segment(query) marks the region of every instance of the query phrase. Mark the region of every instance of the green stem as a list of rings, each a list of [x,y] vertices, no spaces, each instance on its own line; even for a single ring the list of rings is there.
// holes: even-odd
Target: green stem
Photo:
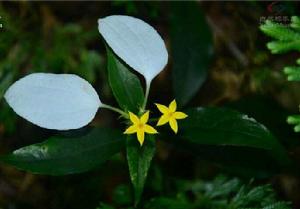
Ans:
[[[104,108],[105,108],[118,113],[120,114],[125,118],[129,118],[128,114],[122,110],[118,108],[116,108],[112,106],[105,104],[103,104],[99,107]]]
[[[146,107],[149,95],[149,94],[150,89],[151,81],[150,82],[146,81],[146,89],[144,101],[142,107],[142,111],[144,112]]]

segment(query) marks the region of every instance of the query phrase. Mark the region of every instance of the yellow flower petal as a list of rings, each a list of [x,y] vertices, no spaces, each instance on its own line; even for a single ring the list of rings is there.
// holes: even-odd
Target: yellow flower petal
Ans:
[[[137,137],[140,144],[142,147],[144,140],[144,131],[142,130],[138,130],[137,133]]]
[[[187,117],[188,117],[188,115],[182,112],[175,112],[174,115],[175,119],[183,119]]]
[[[177,104],[175,100],[175,99],[170,103],[169,107],[169,111],[171,112],[175,112],[177,108]]]
[[[169,120],[170,119],[168,115],[166,114],[165,114],[161,116],[157,123],[157,126],[160,126],[166,124]]]
[[[176,133],[178,132],[178,126],[177,122],[175,118],[171,118],[169,121],[170,126],[172,130]]]
[[[151,126],[146,124],[144,128],[145,132],[151,134],[157,134],[158,133],[156,129]]]
[[[160,112],[164,114],[169,112],[169,108],[167,106],[155,103],[155,104],[159,110]]]
[[[132,134],[138,131],[137,130],[137,129],[135,125],[133,125],[129,127],[125,130],[124,134]]]
[[[134,124],[138,124],[140,122],[139,118],[134,114],[135,113],[129,112],[129,116],[132,123]]]
[[[140,119],[140,122],[144,124],[146,124],[148,122],[149,116],[149,111],[148,111],[142,115]]]

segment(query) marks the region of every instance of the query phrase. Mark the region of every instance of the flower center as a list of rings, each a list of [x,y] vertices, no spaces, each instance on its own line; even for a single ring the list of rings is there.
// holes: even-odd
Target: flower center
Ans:
[[[168,115],[169,119],[170,118],[173,116],[174,112],[169,112]]]
[[[139,123],[138,126],[139,129],[143,129],[144,128],[144,124],[143,123]]]

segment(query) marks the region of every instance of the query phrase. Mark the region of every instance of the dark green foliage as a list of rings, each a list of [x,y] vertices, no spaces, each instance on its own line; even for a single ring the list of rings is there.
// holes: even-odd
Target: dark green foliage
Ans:
[[[270,185],[255,186],[251,183],[245,185],[242,181],[236,178],[229,179],[223,176],[219,176],[211,181],[202,181],[204,180],[191,181],[175,179],[174,182],[176,186],[172,196],[166,196],[154,197],[144,203],[143,209],[160,209],[164,208],[173,209],[291,209],[289,203],[277,200],[274,191]],[[114,207],[102,204],[98,209],[114,208]]]
[[[86,135],[75,138],[53,137],[41,143],[35,144],[15,150],[12,154],[2,157],[1,160],[20,169],[38,174],[57,175],[63,175],[75,173],[85,172],[95,168],[110,158],[124,148],[125,142],[125,138],[120,131],[118,131],[106,128],[96,128]]]
[[[14,112],[12,111],[10,107],[8,107],[2,99],[7,88],[10,86],[14,79],[16,73],[16,69],[12,62],[13,61],[3,61],[5,62],[0,62],[0,109],[0,120],[3,124],[7,133],[12,133],[15,129],[15,120],[16,116]]]
[[[132,135],[127,138],[127,156],[129,171],[134,190],[134,202],[136,206],[139,202],[141,198],[148,173],[151,163],[152,159],[154,156],[156,148],[155,143],[155,137],[152,135],[146,135],[144,144],[141,147],[134,135],[133,137]]]
[[[125,184],[121,184],[115,188],[113,192],[113,196],[112,198],[114,203],[116,203],[116,205],[121,205],[119,206],[126,205],[131,205],[133,198],[133,196],[130,190],[130,188],[129,186]]]
[[[172,74],[173,88],[177,102],[181,106],[187,104],[190,100],[198,91],[206,79],[209,66],[212,56],[213,48],[212,35],[209,27],[206,21],[205,16],[198,6],[196,2],[176,2],[173,6],[173,13],[171,19],[171,52],[173,63]]]
[[[45,39],[39,40],[37,46],[32,46],[33,48],[34,55],[32,58],[32,71],[46,72],[48,71],[53,72],[57,72],[72,73],[76,74],[93,83],[95,81],[97,74],[100,70],[103,63],[101,56],[96,51],[87,49],[86,46],[91,40],[95,39],[98,35],[96,30],[88,31],[84,31],[84,27],[83,29],[82,26],[75,24],[66,24],[66,25],[54,27],[52,32],[53,34],[50,40],[51,42],[51,46],[49,46],[49,43],[45,43]]]
[[[14,72],[12,71],[10,71],[10,67],[9,64],[5,64],[7,63],[3,64],[2,69],[0,72],[0,99],[2,99],[7,88],[9,87],[13,80],[14,76]]]
[[[191,154],[198,157],[203,160],[207,160],[216,164],[232,174],[247,177],[265,178],[278,172],[279,168],[289,166],[291,161],[284,148],[267,128],[247,115],[225,108],[220,108],[192,108],[185,111],[189,116],[186,120],[179,121],[179,131],[176,137],[169,135],[163,138],[169,143],[175,144],[175,148]]]
[[[143,89],[139,80],[137,76],[130,71],[116,56],[109,47],[106,47],[108,63],[108,76],[110,85],[112,89],[114,95],[120,107],[127,112],[129,111],[133,112],[138,115],[141,109],[144,100],[144,96]],[[145,135],[145,143],[141,147],[136,139],[136,135],[132,135],[127,138],[127,158],[130,176],[134,190],[134,202],[136,206],[141,198],[149,169],[151,164],[152,159],[155,153],[155,137],[151,135]]]
[[[178,136],[192,143],[198,144],[219,145],[249,147],[271,150],[276,154],[284,152],[282,147],[271,133],[264,126],[248,116],[232,110],[223,108],[193,108],[186,111],[185,112],[190,116],[180,123],[181,130]]]
[[[109,48],[107,47],[108,70],[108,79],[114,95],[120,107],[126,111],[130,111],[136,114],[138,114],[144,100],[144,96],[143,89],[139,80],[137,76],[130,72],[128,68],[122,63],[119,60]]]

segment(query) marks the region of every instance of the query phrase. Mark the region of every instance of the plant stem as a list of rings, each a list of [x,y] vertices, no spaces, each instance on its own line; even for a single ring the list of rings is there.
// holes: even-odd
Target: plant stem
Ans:
[[[150,82],[146,81],[146,89],[144,101],[142,106],[142,110],[144,113],[147,103],[150,89],[151,81]]]
[[[128,118],[128,114],[122,110],[118,108],[105,104],[103,104],[99,107],[104,108],[105,108],[118,113],[122,115],[124,118]]]

